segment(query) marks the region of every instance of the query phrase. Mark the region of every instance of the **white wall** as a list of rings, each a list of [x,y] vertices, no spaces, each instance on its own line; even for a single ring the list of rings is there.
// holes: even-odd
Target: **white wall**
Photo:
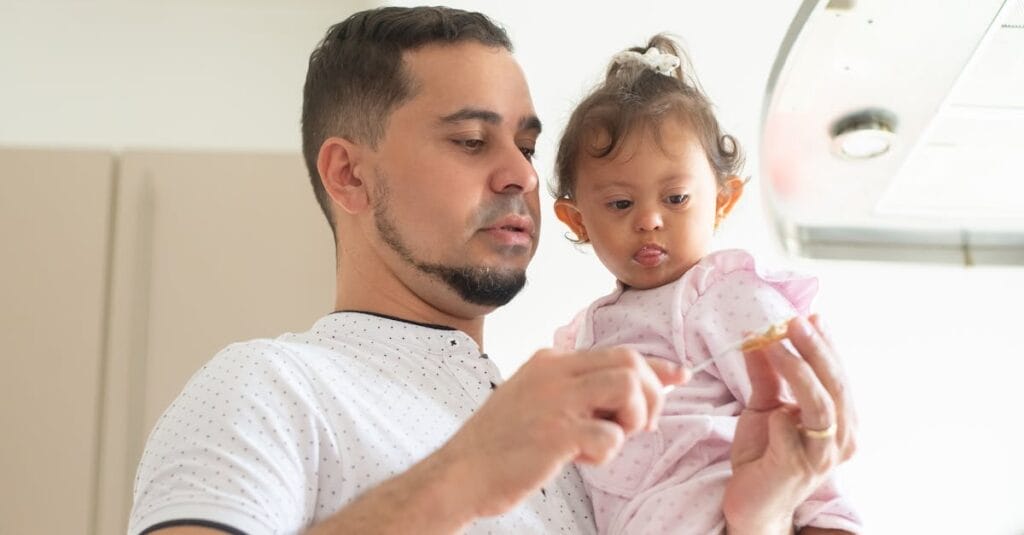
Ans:
[[[721,121],[747,147],[753,186],[720,235],[720,246],[746,246],[762,256],[820,274],[824,290],[818,303],[841,343],[862,416],[862,451],[846,471],[846,479],[873,532],[1006,533],[1024,530],[1024,466],[1015,454],[1024,450],[1017,379],[1024,373],[1024,350],[1018,340],[1019,303],[1024,302],[1024,269],[962,268],[785,260],[780,257],[764,219],[758,191],[757,145],[761,100],[772,59],[799,1],[716,0],[676,2],[634,1],[596,9],[591,2],[452,2],[453,6],[483,9],[509,27],[547,132],[538,150],[537,166],[544,178],[550,177],[557,136],[576,99],[600,76],[609,55],[660,30],[672,30],[686,40],[703,84],[719,107]],[[80,1],[0,2],[0,143],[15,145],[299,150],[298,120],[306,58],[326,27],[359,6],[353,3],[222,0],[169,2],[96,0]],[[546,207],[541,247],[530,273],[530,286],[513,304],[494,314],[487,331],[487,350],[510,372],[578,309],[610,288],[611,280],[591,254],[578,252],[561,237],[564,230]]]
[[[304,0],[300,3],[266,0],[185,0],[166,2],[155,0],[0,0],[0,144],[116,147],[294,149],[299,146],[299,119],[302,87],[309,53],[330,25],[371,2],[355,1]]]

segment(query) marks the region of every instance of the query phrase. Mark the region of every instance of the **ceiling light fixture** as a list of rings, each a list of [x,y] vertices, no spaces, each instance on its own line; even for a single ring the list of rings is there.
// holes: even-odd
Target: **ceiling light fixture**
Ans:
[[[890,150],[895,136],[895,128],[896,120],[893,114],[884,110],[872,109],[853,113],[845,116],[834,123],[831,131],[833,152],[840,156],[850,159],[868,159],[883,155]]]

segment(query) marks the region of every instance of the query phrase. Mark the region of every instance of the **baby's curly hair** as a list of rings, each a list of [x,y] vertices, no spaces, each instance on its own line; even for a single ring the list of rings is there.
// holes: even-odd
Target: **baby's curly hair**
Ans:
[[[658,126],[668,117],[674,117],[685,123],[699,139],[720,185],[724,186],[728,177],[740,174],[744,161],[741,148],[731,135],[723,134],[710,102],[699,86],[688,59],[678,42],[665,34],[657,34],[643,47],[635,47],[628,50],[642,54],[652,47],[680,58],[680,64],[668,75],[663,75],[639,62],[611,62],[604,81],[587,96],[575,109],[562,135],[556,159],[555,182],[548,187],[555,199],[574,199],[577,178],[576,171],[581,150],[586,150],[594,158],[614,158],[624,139],[638,128],[651,128],[656,140],[661,144]],[[585,147],[585,143],[596,138],[608,142]]]

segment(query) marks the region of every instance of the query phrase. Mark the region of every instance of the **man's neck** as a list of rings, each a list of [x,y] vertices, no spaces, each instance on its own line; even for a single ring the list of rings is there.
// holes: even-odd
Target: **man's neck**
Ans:
[[[357,261],[337,267],[335,310],[344,310],[370,312],[423,324],[441,325],[462,331],[472,338],[483,351],[483,335],[484,317],[483,313],[468,318],[447,312],[440,307],[433,305],[424,298],[418,295],[392,273],[379,269],[362,269]]]

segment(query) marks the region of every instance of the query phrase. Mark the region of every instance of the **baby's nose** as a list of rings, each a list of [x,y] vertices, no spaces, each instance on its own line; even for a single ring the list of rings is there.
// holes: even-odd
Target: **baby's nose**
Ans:
[[[639,214],[636,221],[636,231],[647,232],[657,230],[662,228],[663,222],[660,211],[654,210],[648,210],[637,213]]]

